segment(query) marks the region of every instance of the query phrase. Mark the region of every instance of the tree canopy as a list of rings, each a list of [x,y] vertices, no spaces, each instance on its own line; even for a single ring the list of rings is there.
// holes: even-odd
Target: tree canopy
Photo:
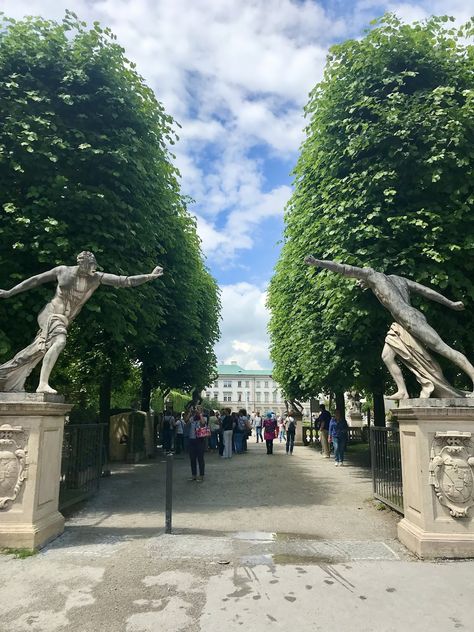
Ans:
[[[270,287],[272,357],[275,363],[275,375],[289,396],[304,397],[326,390],[333,391],[355,387],[381,393],[388,378],[380,358],[384,337],[391,320],[372,294],[360,291],[351,280],[306,266],[303,261],[306,254],[405,276],[433,287],[453,300],[465,300],[466,313],[451,312],[431,302],[418,304],[446,342],[472,357],[474,350],[472,323],[474,303],[473,273],[474,221],[472,210],[474,199],[474,117],[474,55],[472,22],[454,29],[451,17],[433,17],[424,22],[406,25],[393,15],[386,15],[360,40],[350,40],[331,48],[323,79],[313,90],[305,110],[308,121],[306,136],[295,171],[295,191],[287,207],[284,245]],[[447,367],[450,378],[464,385],[466,377]]]
[[[159,263],[166,269],[162,279],[131,290],[102,288],[87,304],[71,330],[58,378],[63,387],[79,390],[85,383],[91,388],[113,374],[113,367],[123,367],[115,373],[115,385],[128,376],[123,368],[129,361],[154,359],[150,366],[156,383],[183,386],[176,375],[178,367],[186,367],[186,386],[201,386],[211,379],[215,364],[212,348],[218,334],[218,288],[204,265],[193,218],[189,215],[169,149],[176,142],[175,123],[125,55],[112,32],[96,23],[90,29],[70,11],[60,23],[32,17],[17,21],[2,16],[0,34],[0,175],[1,202],[0,243],[0,285],[8,288],[25,278],[60,264],[74,265],[77,252],[92,250],[103,270],[125,275],[149,272]],[[48,286],[21,294],[2,304],[0,315],[0,356],[5,359],[30,341],[35,335],[37,313],[52,292]],[[190,361],[193,345],[204,361],[198,366]],[[204,303],[211,309],[200,309]]]

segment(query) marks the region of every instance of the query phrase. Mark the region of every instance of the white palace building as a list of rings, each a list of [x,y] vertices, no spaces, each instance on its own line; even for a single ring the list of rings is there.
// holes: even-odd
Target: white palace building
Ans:
[[[272,377],[270,369],[252,370],[243,369],[235,361],[230,364],[217,365],[218,379],[202,393],[206,398],[216,400],[222,405],[237,411],[241,408],[245,408],[249,414],[259,410],[262,414],[269,411],[279,414],[286,412],[285,400],[278,384]],[[309,414],[309,404],[304,406],[305,414]]]

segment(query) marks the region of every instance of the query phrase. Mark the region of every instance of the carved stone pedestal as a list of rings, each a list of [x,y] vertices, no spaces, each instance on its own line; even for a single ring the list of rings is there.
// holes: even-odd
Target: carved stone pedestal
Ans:
[[[403,544],[421,558],[474,558],[474,399],[416,399],[403,401],[396,413],[400,428],[404,505],[404,517],[398,525],[398,537]]]
[[[357,411],[349,411],[347,415],[347,421],[349,426],[352,427],[362,427],[363,425],[363,418],[361,413]]]
[[[43,545],[63,532],[65,520],[58,510],[58,503],[63,433],[65,414],[72,408],[58,395],[23,393],[0,393],[0,547],[17,548],[34,548]]]

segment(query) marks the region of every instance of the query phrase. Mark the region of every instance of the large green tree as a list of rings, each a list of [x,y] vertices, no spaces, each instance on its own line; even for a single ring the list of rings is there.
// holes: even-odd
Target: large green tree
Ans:
[[[123,275],[148,272],[159,262],[166,268],[164,278],[132,290],[103,288],[89,301],[70,332],[69,345],[57,373],[58,382],[75,397],[97,386],[106,410],[111,388],[127,377],[126,364],[148,355],[182,356],[184,340],[180,338],[175,347],[163,347],[177,321],[189,333],[184,316],[194,309],[187,292],[194,279],[197,288],[207,287],[217,301],[215,284],[210,290],[193,221],[188,214],[168,148],[176,141],[174,122],[124,54],[114,35],[96,23],[90,29],[69,11],[60,24],[35,17],[17,21],[2,17],[0,28],[0,208],[0,286],[8,288],[20,280],[59,264],[75,264],[75,254],[84,249],[93,251],[103,269]],[[18,295],[3,304],[0,314],[0,356],[5,359],[35,336],[37,311],[51,294],[52,287],[45,287]],[[201,315],[197,314],[192,324],[195,340],[200,336]],[[207,323],[215,338],[217,314]],[[214,361],[211,353],[207,370],[211,375]],[[187,255],[190,264],[187,269],[182,261]]]
[[[349,280],[304,266],[305,253],[402,275],[434,287],[451,298],[465,300],[466,313],[449,312],[435,304],[418,304],[446,341],[470,356],[474,355],[473,316],[474,183],[473,179],[474,49],[470,43],[473,30],[471,22],[459,29],[451,27],[452,18],[434,17],[422,23],[404,24],[393,15],[386,15],[360,40],[349,40],[330,49],[323,80],[312,90],[306,112],[308,119],[307,134],[295,172],[295,191],[287,209],[284,247],[270,289],[272,349],[277,375],[285,387],[310,394],[325,388],[335,390],[356,385],[380,394],[388,378],[379,358],[390,317],[371,295],[362,292]],[[447,366],[450,378],[465,385],[465,377]]]

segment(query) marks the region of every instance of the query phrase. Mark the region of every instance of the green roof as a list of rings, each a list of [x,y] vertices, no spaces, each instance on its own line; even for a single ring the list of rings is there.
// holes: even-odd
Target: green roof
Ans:
[[[272,372],[272,369],[248,370],[244,369],[236,364],[226,364],[222,365],[218,365],[217,370],[219,375],[231,375],[264,376],[271,376]]]

